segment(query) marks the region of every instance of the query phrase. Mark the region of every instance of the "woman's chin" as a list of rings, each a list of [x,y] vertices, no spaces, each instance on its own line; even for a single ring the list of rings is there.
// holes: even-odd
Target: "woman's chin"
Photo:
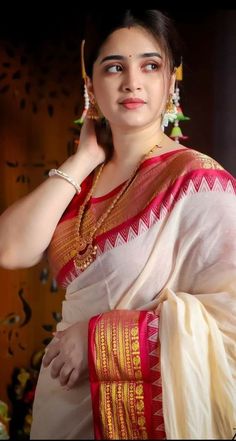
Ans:
[[[123,129],[141,129],[152,124],[152,120],[149,119],[139,115],[127,115],[127,117],[126,118],[122,118],[113,125],[116,125],[117,125]],[[113,124],[111,124],[112,127]],[[156,124],[156,119],[155,122]]]

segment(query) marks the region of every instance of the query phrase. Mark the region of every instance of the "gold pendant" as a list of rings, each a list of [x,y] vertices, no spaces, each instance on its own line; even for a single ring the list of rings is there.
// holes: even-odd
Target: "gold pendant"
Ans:
[[[78,250],[79,252],[85,250],[90,241],[91,240],[86,240],[86,239],[80,236],[78,240]]]
[[[77,267],[82,271],[84,270],[95,260],[97,252],[97,246],[95,245],[93,246],[91,239],[87,242],[84,238],[80,238],[81,240],[82,241],[78,243],[82,245],[81,246],[74,260]]]

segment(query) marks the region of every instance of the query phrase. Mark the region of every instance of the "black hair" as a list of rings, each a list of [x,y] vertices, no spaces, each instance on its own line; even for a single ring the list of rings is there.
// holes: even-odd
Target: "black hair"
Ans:
[[[171,72],[181,64],[181,41],[173,21],[167,15],[156,9],[143,10],[137,9],[125,9],[127,10],[112,11],[112,15],[108,17],[106,13],[94,11],[87,18],[85,33],[85,62],[86,72],[88,76],[92,77],[93,69],[93,65],[97,58],[101,47],[111,33],[118,29],[135,26],[141,26],[153,35],[160,45],[165,54],[169,64]]]

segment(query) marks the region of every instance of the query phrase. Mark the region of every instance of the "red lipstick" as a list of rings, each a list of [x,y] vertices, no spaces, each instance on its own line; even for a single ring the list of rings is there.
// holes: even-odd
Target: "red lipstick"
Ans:
[[[122,104],[125,108],[130,109],[135,109],[139,107],[140,107],[145,104],[145,101],[139,98],[127,98],[123,100],[119,103]]]

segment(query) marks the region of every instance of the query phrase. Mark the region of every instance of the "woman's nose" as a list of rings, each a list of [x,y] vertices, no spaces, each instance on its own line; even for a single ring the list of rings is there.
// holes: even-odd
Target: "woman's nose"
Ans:
[[[123,81],[123,90],[126,91],[132,92],[136,90],[141,90],[142,88],[140,76],[139,77],[138,73],[132,70],[128,70],[125,75]]]

